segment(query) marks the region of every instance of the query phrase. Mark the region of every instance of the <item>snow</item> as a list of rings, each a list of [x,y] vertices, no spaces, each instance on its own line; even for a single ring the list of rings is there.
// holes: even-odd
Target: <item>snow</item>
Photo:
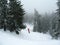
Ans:
[[[50,35],[49,34],[45,34],[36,32],[32,32],[33,27],[32,29],[33,25],[29,24],[31,25],[27,24],[26,23],[27,26],[28,27],[20,32],[19,33],[21,34],[18,35],[13,32],[14,33],[10,33],[9,31],[4,32],[3,29],[0,29],[0,45],[60,45],[60,40],[56,40],[54,39],[52,40]],[[29,34],[27,30],[27,29],[30,28],[31,32]]]

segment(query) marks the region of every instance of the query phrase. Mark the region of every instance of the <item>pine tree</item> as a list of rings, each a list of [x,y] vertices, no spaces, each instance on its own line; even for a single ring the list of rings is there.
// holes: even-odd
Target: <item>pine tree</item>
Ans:
[[[5,32],[7,28],[10,32],[16,31],[16,34],[19,34],[18,30],[19,31],[18,29],[24,29],[25,27],[23,24],[23,17],[25,13],[24,14],[24,9],[21,7],[24,5],[21,5],[21,1],[13,0],[9,0],[9,2],[8,4],[8,0],[0,0],[0,27],[3,27]]]
[[[33,31],[35,32],[38,31],[36,32],[41,32],[41,28],[40,30],[41,27],[40,16],[37,10],[35,8],[34,12],[35,11],[34,23],[34,27]]]
[[[59,9],[57,10],[58,12],[59,19],[58,22],[59,20],[58,24],[59,22],[58,26],[58,30],[60,30],[60,0],[58,0],[58,3],[57,4]]]
[[[4,28],[4,31],[6,31],[6,21],[7,9],[7,0],[0,0],[0,2],[1,14],[2,20],[1,20],[3,28]]]
[[[17,31],[16,29],[18,28],[23,29],[26,27],[23,25],[23,17],[25,13],[24,14],[24,9],[21,7],[24,5],[21,5],[21,1],[13,0],[9,0],[9,11],[8,11],[10,23],[11,23],[12,27],[10,26],[13,30],[11,30],[11,31],[15,31],[14,30]]]
[[[58,13],[57,11],[59,17],[58,22],[58,26],[57,31],[55,31],[57,35],[55,36],[59,37],[60,33],[60,0],[58,0],[57,4],[58,6],[58,10],[57,8]]]
[[[2,28],[2,3],[1,2],[3,1],[0,0],[0,28]]]
[[[57,12],[58,17],[56,21],[56,19],[57,16],[53,18],[56,18],[52,20],[54,21],[51,22],[53,22],[52,25],[52,29],[56,29],[55,30],[51,30],[50,34],[51,34],[53,38],[58,39],[59,36],[60,38],[60,0],[58,0],[57,4],[58,6]],[[55,23],[57,22],[57,24]],[[55,14],[54,13],[54,15],[55,15]],[[57,20],[58,20],[59,21],[57,21]]]

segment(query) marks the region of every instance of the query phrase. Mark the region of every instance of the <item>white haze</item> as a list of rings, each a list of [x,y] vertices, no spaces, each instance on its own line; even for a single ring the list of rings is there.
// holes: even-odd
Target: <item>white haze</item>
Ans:
[[[58,7],[57,6],[57,1],[59,0],[21,0],[22,4],[23,4],[23,8],[24,8],[26,12],[31,12],[29,13],[34,12],[34,8],[38,10],[40,14],[41,13],[49,12],[47,13],[55,12]]]

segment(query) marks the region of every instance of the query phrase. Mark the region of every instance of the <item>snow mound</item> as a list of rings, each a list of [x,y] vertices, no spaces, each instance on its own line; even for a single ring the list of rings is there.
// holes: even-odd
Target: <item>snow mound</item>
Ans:
[[[32,30],[29,34],[28,31],[22,30],[20,33],[19,37],[22,39],[30,40],[35,41],[40,41],[45,40],[43,41],[47,40],[51,40],[51,36],[47,34],[40,33],[36,32],[32,32]]]
[[[16,33],[12,32],[12,33],[8,31],[4,32],[3,29],[0,29],[0,45],[60,45],[60,40],[52,40],[50,35],[49,34],[45,34],[36,32],[32,32],[33,28],[33,25],[26,24],[27,26],[27,28],[19,32],[21,34],[17,35]],[[29,28],[30,29],[30,33],[28,33],[27,29]]]
[[[10,33],[9,31],[3,32],[5,31],[0,31],[0,45],[60,45],[60,40],[51,40],[51,37],[49,35],[41,33],[35,32],[31,32],[30,35],[27,31],[23,30],[22,30],[19,35],[14,34],[16,33]],[[3,29],[2,28],[2,30],[3,30]]]

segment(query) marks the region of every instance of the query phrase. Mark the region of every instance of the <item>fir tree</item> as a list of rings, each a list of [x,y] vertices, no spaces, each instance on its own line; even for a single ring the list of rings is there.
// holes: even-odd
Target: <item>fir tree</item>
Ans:
[[[58,6],[57,13],[58,17],[57,21],[58,19],[57,24],[58,25],[54,24],[57,22],[55,20],[57,16],[56,15],[55,19],[52,20],[54,20],[53,23],[52,27],[53,25],[52,29],[56,29],[55,30],[51,30],[50,34],[51,34],[53,38],[58,39],[59,36],[60,38],[60,0],[58,0],[57,4]],[[54,15],[55,15],[55,14],[54,13]],[[54,22],[54,21],[55,21],[56,22]],[[56,26],[55,27],[55,25],[56,25]]]
[[[58,0],[57,4],[58,6],[57,12],[59,17],[58,22],[58,27],[56,32],[55,30],[56,34],[55,34],[58,38],[60,34],[60,0]]]
[[[19,28],[22,29],[26,27],[23,25],[23,17],[25,13],[24,14],[24,9],[21,7],[24,5],[21,5],[21,1],[13,0],[9,0],[9,10],[8,15],[9,13],[10,22],[13,24],[11,28],[14,29],[10,31],[19,31],[15,29]]]
[[[58,12],[59,19],[58,22],[59,20],[58,24],[59,22],[58,26],[58,30],[60,30],[60,0],[58,0],[57,4],[59,9],[57,10]]]
[[[4,28],[4,31],[6,31],[6,22],[7,18],[6,20],[7,10],[7,0],[0,0],[0,2],[1,14],[0,12],[2,19],[1,20],[3,28]]]
[[[23,17],[25,13],[24,14],[24,9],[21,7],[24,5],[21,5],[21,2],[16,0],[9,0],[9,2],[8,4],[8,0],[0,0],[0,18],[1,16],[0,20],[0,24],[1,26],[0,27],[3,27],[5,32],[7,28],[10,32],[11,32],[15,31],[17,35],[18,34],[19,34],[18,30],[19,31],[18,29],[24,29],[25,27],[23,24]]]
[[[34,23],[34,27],[33,31],[35,32],[38,31],[36,32],[41,32],[41,27],[40,16],[37,10],[35,8],[34,12],[35,11]]]

